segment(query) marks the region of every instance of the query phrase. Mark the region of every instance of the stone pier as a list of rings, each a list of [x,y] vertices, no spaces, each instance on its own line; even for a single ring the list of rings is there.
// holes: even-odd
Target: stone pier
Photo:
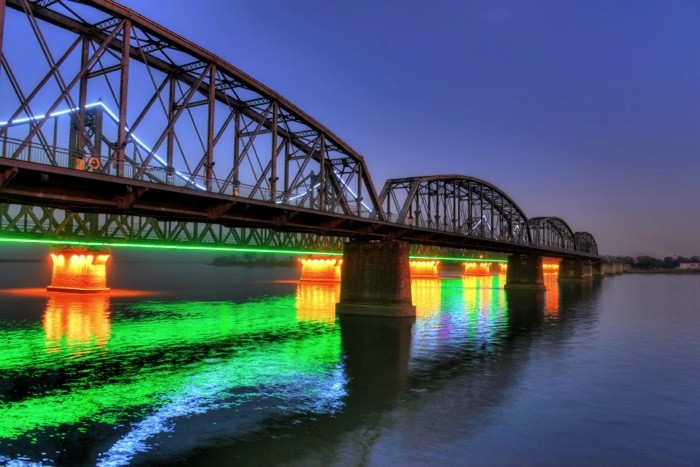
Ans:
[[[565,258],[561,262],[560,264],[558,280],[561,282],[585,282],[593,279],[593,265],[589,260]]]
[[[545,289],[541,256],[516,254],[509,256],[507,271],[505,288],[515,290],[515,289],[536,290],[544,291]]]
[[[110,252],[106,249],[97,251],[78,247],[59,247],[50,249],[50,256],[52,263],[51,285],[47,286],[47,290],[51,291],[81,293],[92,293],[109,291],[107,284],[107,276],[106,265],[110,257]]]
[[[336,312],[342,314],[351,314],[400,317],[405,316],[415,316],[417,308],[412,304],[409,259],[408,260],[409,247],[408,243],[399,241],[352,241],[345,244],[342,266],[340,300],[336,307]]]
[[[410,260],[409,262],[410,274],[411,278],[418,279],[418,278],[425,279],[435,279],[439,278],[438,265],[439,267],[439,261],[431,260]]]
[[[300,259],[302,269],[300,281],[325,282],[339,282],[341,279],[341,266],[344,259],[337,257],[314,257],[310,258],[304,258]]]

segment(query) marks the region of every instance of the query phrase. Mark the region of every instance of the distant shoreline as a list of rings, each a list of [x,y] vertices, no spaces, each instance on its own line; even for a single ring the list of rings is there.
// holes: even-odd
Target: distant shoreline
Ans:
[[[632,269],[626,273],[631,274],[637,273],[642,274],[679,274],[683,275],[688,274],[700,274],[700,269],[670,269],[657,268],[653,269]]]
[[[43,259],[6,259],[0,258],[0,263],[26,263],[43,262]]]

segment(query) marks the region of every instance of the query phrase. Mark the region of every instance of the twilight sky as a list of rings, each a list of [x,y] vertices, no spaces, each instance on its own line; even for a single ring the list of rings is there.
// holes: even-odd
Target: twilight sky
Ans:
[[[574,230],[594,233],[602,254],[700,255],[700,2],[692,0],[544,1],[490,0],[435,1],[209,0],[124,0],[120,2],[204,47],[276,90],[336,133],[365,157],[378,191],[387,178],[455,172],[485,179],[508,193],[530,217],[553,215],[564,218]]]

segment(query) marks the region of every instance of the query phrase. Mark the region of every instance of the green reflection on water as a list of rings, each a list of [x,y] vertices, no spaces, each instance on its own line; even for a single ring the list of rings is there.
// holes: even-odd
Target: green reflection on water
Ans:
[[[42,325],[19,329],[0,330],[0,340],[4,347],[0,365],[0,373],[5,381],[28,379],[30,383],[17,394],[0,401],[0,439],[16,439],[36,430],[99,423],[112,425],[139,417],[186,394],[226,401],[240,388],[292,383],[299,378],[321,373],[338,364],[340,356],[340,337],[335,325],[316,320],[298,321],[295,296],[285,296],[238,304],[227,302],[149,302],[127,305],[110,312],[109,305],[77,297],[69,304],[49,300]]]

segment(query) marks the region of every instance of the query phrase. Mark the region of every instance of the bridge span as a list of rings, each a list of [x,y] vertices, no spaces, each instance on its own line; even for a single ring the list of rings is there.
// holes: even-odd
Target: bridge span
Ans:
[[[5,233],[36,233],[37,222],[17,222],[35,213],[56,230],[70,218],[78,228],[62,233],[99,239],[145,218],[144,225],[165,225],[200,231],[258,229],[301,235],[349,238],[344,268],[358,270],[343,275],[356,286],[344,285],[340,304],[393,300],[410,313],[410,298],[403,295],[408,244],[487,251],[510,254],[508,286],[542,288],[540,256],[562,258],[571,279],[587,278],[600,259],[593,235],[574,231],[560,216],[529,218],[507,193],[486,181],[464,175],[432,175],[388,180],[378,193],[364,158],[336,135],[292,103],[231,64],[135,12],[109,0],[0,0],[0,200]],[[373,296],[379,278],[389,295]],[[233,241],[240,236],[218,236]],[[379,265],[393,265],[385,271]]]

